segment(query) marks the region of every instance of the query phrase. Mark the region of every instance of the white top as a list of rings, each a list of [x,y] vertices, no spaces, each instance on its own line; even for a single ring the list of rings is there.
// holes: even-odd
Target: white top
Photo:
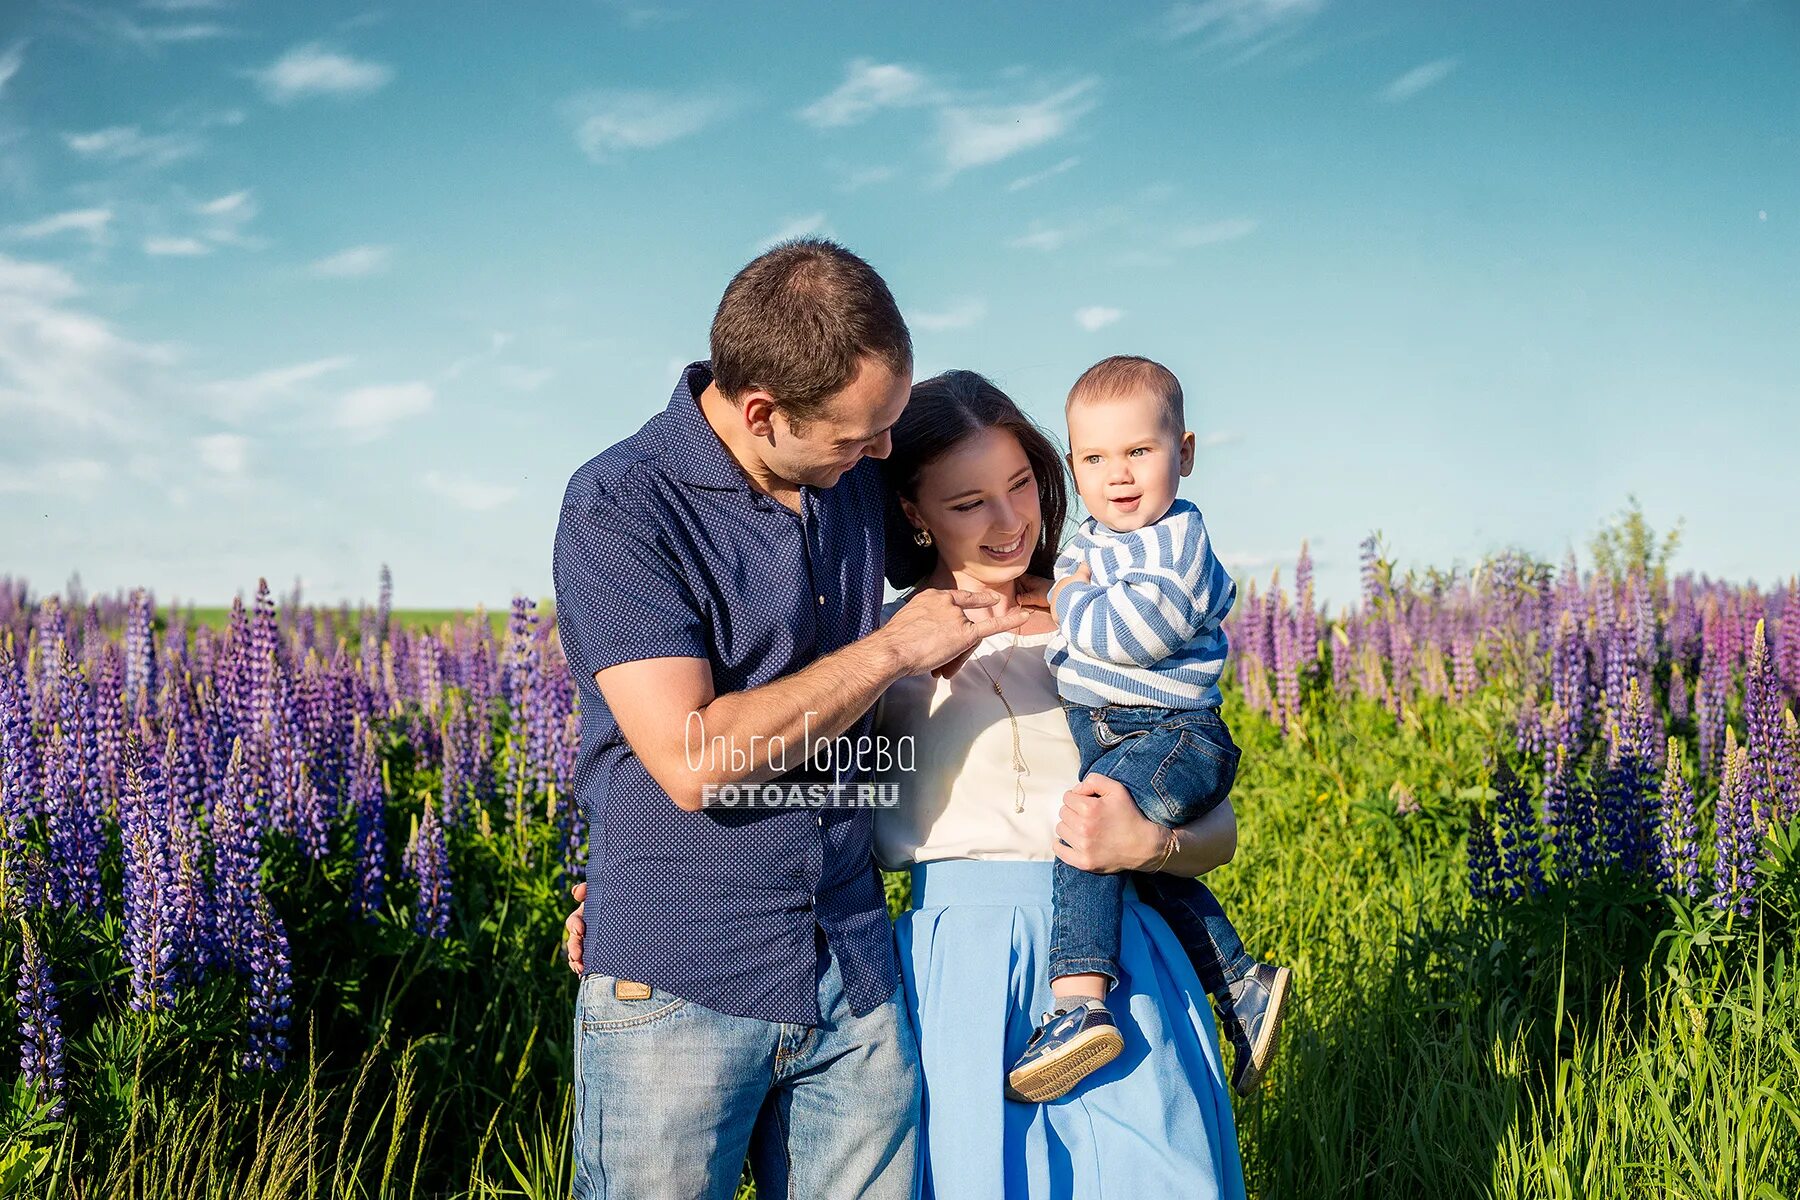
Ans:
[[[1020,636],[1008,631],[986,639],[951,680],[925,674],[904,678],[888,689],[877,707],[876,729],[898,753],[899,739],[910,734],[913,771],[893,770],[877,777],[901,784],[898,807],[874,809],[874,849],[878,863],[890,870],[939,859],[1053,860],[1056,826],[1064,793],[1078,781],[1080,761],[1043,651],[1054,632]],[[1000,684],[1018,720],[1022,757],[1030,772],[1023,777],[1023,812],[1017,811],[1012,733],[1005,708],[982,667]],[[896,601],[884,609],[884,621],[899,606]]]

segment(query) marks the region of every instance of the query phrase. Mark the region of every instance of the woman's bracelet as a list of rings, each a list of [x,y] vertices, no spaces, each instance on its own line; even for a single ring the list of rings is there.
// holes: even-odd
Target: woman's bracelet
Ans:
[[[1165,845],[1162,856],[1156,865],[1150,869],[1151,873],[1162,872],[1180,844],[1180,829],[1170,828],[1167,832],[1169,836]]]

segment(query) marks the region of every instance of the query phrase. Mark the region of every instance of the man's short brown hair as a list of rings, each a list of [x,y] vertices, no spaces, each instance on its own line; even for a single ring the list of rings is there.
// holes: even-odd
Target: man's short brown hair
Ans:
[[[1186,431],[1183,394],[1178,378],[1163,365],[1144,357],[1120,355],[1106,358],[1085,371],[1069,391],[1064,411],[1085,400],[1101,400],[1148,392],[1163,404],[1165,423],[1178,438]]]
[[[851,383],[862,357],[875,357],[896,374],[910,374],[912,362],[911,336],[886,284],[866,261],[826,238],[801,238],[780,243],[745,266],[728,285],[713,319],[710,336],[714,383],[732,400],[752,390],[766,390],[790,422],[800,424],[820,414],[829,398]]]

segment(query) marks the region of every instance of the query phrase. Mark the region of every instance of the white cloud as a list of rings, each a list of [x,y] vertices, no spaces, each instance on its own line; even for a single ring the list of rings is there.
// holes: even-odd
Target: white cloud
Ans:
[[[111,210],[102,207],[62,212],[30,223],[8,227],[7,232],[13,236],[28,239],[41,239],[69,232],[79,233],[93,243],[97,244],[105,240],[108,227],[114,215]]]
[[[1118,308],[1102,306],[1088,306],[1077,310],[1074,315],[1075,322],[1085,331],[1093,332],[1117,322],[1126,314]]]
[[[369,94],[385,86],[393,77],[393,69],[385,64],[355,58],[332,50],[320,43],[315,42],[294,47],[266,67],[250,73],[270,101],[283,104],[311,96],[331,96],[348,97]]]
[[[1198,3],[1179,3],[1169,10],[1164,19],[1164,33],[1171,41],[1202,34],[1207,44],[1240,45],[1278,36],[1315,15],[1324,7],[1324,0],[1202,0]]]
[[[149,10],[165,12],[207,11],[223,10],[230,7],[229,0],[140,0],[141,6]]]
[[[866,58],[857,58],[849,64],[844,81],[833,91],[797,112],[800,119],[817,128],[843,127],[862,121],[880,109],[914,106],[934,100],[935,90],[923,74],[898,64],[881,64]]]
[[[1381,92],[1381,99],[1390,103],[1400,102],[1411,98],[1443,81],[1456,69],[1460,59],[1454,57],[1448,57],[1423,64],[1409,71],[1390,82]]]
[[[1192,248],[1240,239],[1255,231],[1260,225],[1259,220],[1247,218],[1236,218],[1216,221],[1179,230],[1172,236],[1174,245],[1181,248]]]
[[[811,236],[832,236],[832,231],[823,212],[816,212],[811,214],[789,218],[772,234],[760,241],[756,247],[759,252],[781,242],[796,238]]]
[[[86,158],[119,163],[134,162],[155,168],[167,166],[198,154],[203,144],[196,136],[180,133],[146,135],[137,125],[109,127],[85,133],[65,133],[62,138],[69,149]]]
[[[1014,192],[1024,190],[1070,170],[1080,163],[1078,156],[1070,156],[1047,169],[1012,180],[1008,185],[1008,192]]]
[[[1204,448],[1216,448],[1242,441],[1242,434],[1234,431],[1213,431],[1202,435],[1197,439],[1200,446]]]
[[[27,40],[22,39],[15,42],[0,54],[0,94],[3,94],[6,86],[22,67]]]
[[[868,186],[885,182],[896,177],[898,171],[892,166],[878,165],[843,171],[838,190],[845,193],[853,192]]]
[[[315,261],[308,266],[309,273],[319,278],[358,278],[385,272],[391,264],[392,248],[384,245],[361,245],[348,248]]]
[[[321,377],[347,368],[354,361],[346,356],[335,356],[265,370],[243,378],[216,381],[205,388],[204,394],[214,412],[223,419],[234,422],[240,421],[275,403],[291,400],[303,385]]]
[[[71,275],[58,267],[0,256],[0,413],[22,413],[39,424],[112,437],[126,436],[138,423],[139,401],[148,383],[175,362],[175,353],[168,347],[139,343],[119,335],[111,325],[73,305],[82,293]]]
[[[106,469],[100,462],[90,459],[67,459],[18,468],[0,463],[0,493],[38,494],[52,492],[78,493],[105,479]]]
[[[202,463],[211,470],[220,475],[234,477],[242,475],[246,466],[250,441],[244,435],[229,433],[218,433],[197,438],[195,445]]]
[[[1014,248],[1050,252],[1060,249],[1074,236],[1074,230],[1052,227],[1035,222],[1026,233],[1010,240],[1008,245]]]
[[[434,389],[422,380],[396,384],[367,386],[355,389],[340,397],[333,408],[331,423],[359,440],[369,440],[381,436],[395,422],[430,411],[435,399]]]
[[[224,195],[197,206],[197,211],[204,215],[224,219],[245,220],[255,215],[256,208],[250,191],[246,189]]]
[[[573,123],[575,141],[586,156],[598,163],[608,162],[624,152],[656,147],[696,134],[725,113],[727,107],[720,99],[669,91],[641,90],[592,90],[571,97],[560,106],[564,117]]]
[[[421,484],[428,490],[455,506],[472,511],[487,511],[505,504],[516,496],[518,490],[513,487],[482,482],[468,477],[447,475],[435,470],[428,470],[421,477]]]
[[[1077,119],[1095,106],[1096,81],[1087,78],[1035,101],[997,105],[947,105],[939,111],[939,136],[945,175],[993,163],[1062,137]]]
[[[974,326],[986,316],[987,305],[979,299],[970,298],[959,301],[944,311],[915,313],[907,318],[908,324],[915,328],[928,331],[946,331],[964,329]]]
[[[193,237],[162,237],[154,236],[145,239],[142,247],[144,254],[162,257],[195,257],[210,254],[212,249],[207,243]]]

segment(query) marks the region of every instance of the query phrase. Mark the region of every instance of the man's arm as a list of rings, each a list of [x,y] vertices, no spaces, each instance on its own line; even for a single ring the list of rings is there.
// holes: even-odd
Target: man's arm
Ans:
[[[933,670],[962,656],[990,635],[1019,627],[1029,614],[1018,607],[999,617],[971,623],[962,610],[988,608],[1000,602],[993,592],[922,590],[882,628],[788,676],[740,693],[715,694],[708,660],[688,657],[641,659],[601,669],[593,677],[627,742],[652,777],[683,810],[700,811],[705,785],[764,781],[802,764],[808,742],[835,737],[851,726],[897,679]]]

